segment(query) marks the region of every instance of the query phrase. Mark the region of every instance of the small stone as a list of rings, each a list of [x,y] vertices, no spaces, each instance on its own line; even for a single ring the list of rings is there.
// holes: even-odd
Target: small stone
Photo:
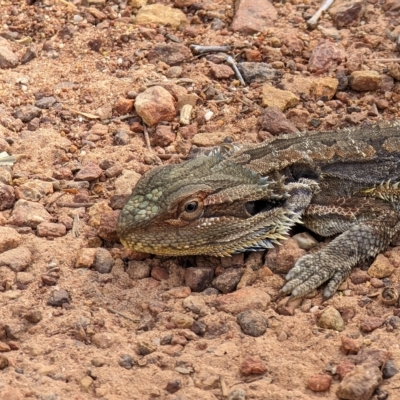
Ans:
[[[151,273],[152,278],[153,278],[158,281],[165,280],[166,280],[169,278],[169,274],[167,270],[164,268],[157,266],[156,266],[152,268]]]
[[[123,98],[119,98],[115,103],[114,108],[116,112],[120,115],[123,115],[131,113],[133,109],[134,105],[134,100],[130,99]]]
[[[350,276],[350,279],[352,283],[357,285],[362,284],[367,282],[371,279],[367,272],[365,271],[359,270],[357,269],[353,271]]]
[[[235,15],[230,28],[235,32],[239,32],[244,34],[251,35],[263,31],[265,28],[272,27],[278,16],[275,7],[267,0],[239,0],[235,7]]]
[[[21,59],[21,64],[26,64],[31,61],[37,56],[36,52],[31,48],[27,48]]]
[[[112,347],[115,342],[115,341],[114,337],[110,334],[105,332],[101,332],[93,335],[92,340],[93,344],[97,347],[101,349],[107,349],[111,347]]]
[[[213,78],[218,79],[227,79],[231,78],[235,74],[231,67],[227,65],[210,63],[210,71]]]
[[[130,278],[135,280],[140,279],[148,278],[150,275],[151,269],[149,264],[145,262],[133,260],[128,262],[128,267],[126,271]]]
[[[33,132],[37,130],[39,128],[40,124],[40,119],[38,118],[34,118],[28,123],[27,128],[28,130]]]
[[[269,132],[274,135],[277,135],[285,133],[291,133],[298,132],[298,128],[288,120],[285,115],[279,108],[275,107],[268,107],[262,112],[261,119],[261,129]]]
[[[296,106],[299,102],[299,98],[293,93],[289,91],[277,89],[272,86],[268,84],[264,84],[263,86],[262,101],[262,105],[266,107],[273,107],[273,106],[277,107],[282,111],[288,108]]]
[[[88,392],[93,383],[93,379],[89,376],[85,376],[80,382],[80,385],[82,389],[86,392]]]
[[[399,371],[394,361],[392,360],[388,360],[384,365],[382,371],[383,379],[389,379],[391,378],[399,372]]]
[[[95,248],[84,248],[79,250],[75,264],[75,268],[89,268],[93,265],[94,265],[97,249]]]
[[[193,324],[194,320],[193,318],[186,314],[178,313],[174,313],[171,318],[171,322],[176,326],[176,328],[186,329],[190,329],[190,328]]]
[[[11,349],[10,346],[5,343],[1,342],[0,343],[0,353],[4,352],[8,352],[12,350]]]
[[[364,5],[362,1],[348,1],[350,2],[340,4],[329,9],[329,12],[333,19],[337,27],[340,28],[354,24],[358,24],[364,12]]]
[[[316,100],[323,99],[324,101],[331,100],[335,95],[338,88],[339,82],[336,78],[324,77],[320,77],[322,78],[314,79],[312,84],[310,88],[310,94],[312,98]]]
[[[257,337],[263,335],[266,331],[267,325],[267,321],[265,317],[259,312],[255,310],[248,310],[242,312],[238,314],[237,319],[238,322],[241,327],[242,331],[246,334],[250,336]]]
[[[41,109],[48,109],[52,107],[56,102],[57,101],[55,97],[51,96],[47,97],[44,97],[37,101],[36,100],[35,106]]]
[[[245,391],[242,389],[234,389],[228,393],[228,399],[226,400],[246,400],[246,398]]]
[[[199,336],[203,336],[207,330],[207,325],[199,321],[194,321],[193,324],[190,329],[197,335]]]
[[[174,79],[172,78],[177,78],[181,77],[183,70],[181,66],[172,66],[167,70],[165,74],[167,78]]]
[[[388,258],[381,254],[379,254],[376,258],[372,265],[369,267],[368,271],[368,275],[372,277],[373,278],[385,278],[391,276],[395,269],[393,265],[391,263]]]
[[[96,252],[94,264],[94,269],[100,273],[104,274],[106,273],[110,273],[114,264],[114,260],[111,255],[109,251],[105,248],[99,247]]]
[[[172,128],[171,126],[163,125],[158,125],[156,129],[156,131],[153,137],[153,143],[155,146],[166,147],[172,143],[175,140],[176,136],[174,132],[173,133]]]
[[[188,23],[185,14],[180,10],[161,4],[152,4],[141,7],[136,16],[135,23],[141,25],[148,25],[152,24],[161,25],[165,25],[169,24],[174,28],[176,28],[183,24]]]
[[[101,217],[100,224],[98,230],[98,235],[103,239],[111,243],[120,241],[117,232],[117,224],[118,218],[120,211],[118,210],[112,210],[114,211],[105,212]]]
[[[332,381],[332,377],[329,375],[323,374],[319,374],[310,377],[307,382],[307,388],[315,392],[323,392],[329,390]]]
[[[134,364],[132,356],[128,354],[123,354],[120,358],[118,362],[119,365],[124,368],[129,370],[130,369],[132,368]]]
[[[0,354],[0,370],[2,370],[8,367],[9,365],[9,361],[7,357],[2,354]]]
[[[129,195],[131,194],[133,189],[138,181],[140,179],[141,175],[134,171],[128,170],[123,170],[120,176],[116,179],[114,184],[115,186],[115,191],[116,195]]]
[[[100,123],[96,123],[91,127],[90,131],[89,131],[91,135],[104,136],[108,135],[109,131],[109,130],[108,126]]]
[[[90,163],[82,168],[76,175],[75,178],[76,181],[86,181],[90,182],[94,181],[100,177],[103,171],[102,170],[99,166],[98,164]]]
[[[149,342],[148,340],[144,339],[140,339],[138,343],[138,350],[140,355],[147,355],[152,353],[156,351],[157,350],[157,346]]]
[[[55,307],[62,307],[64,303],[65,304],[69,304],[71,300],[70,297],[69,293],[65,290],[64,289],[60,289],[53,292],[47,302],[48,305]]]
[[[15,193],[17,198],[26,200],[31,201],[38,201],[45,196],[53,193],[53,186],[51,182],[46,182],[38,180],[30,180],[16,188]]]
[[[190,287],[193,292],[200,292],[210,285],[214,277],[214,269],[207,267],[190,267],[185,269],[185,284]]]
[[[350,372],[354,369],[355,365],[354,363],[350,362],[345,360],[336,366],[336,372],[341,379],[342,379]]]
[[[204,301],[200,296],[196,296],[190,295],[184,299],[182,303],[183,307],[187,309],[188,309],[196,314],[200,314],[202,310],[204,310],[206,306]]]
[[[61,237],[66,235],[66,228],[64,224],[59,223],[41,222],[37,227],[37,235],[40,237],[52,238]]]
[[[286,273],[290,271],[293,267],[298,259],[306,254],[305,250],[300,249],[297,243],[297,241],[291,238],[283,242],[282,246],[278,246],[268,251],[265,261],[265,265],[269,267],[273,272],[280,273]]]
[[[267,370],[265,363],[262,360],[259,356],[248,356],[241,362],[240,367],[240,371],[242,375],[246,376],[253,375],[257,375],[264,374]]]
[[[127,132],[123,130],[118,130],[114,136],[114,143],[117,145],[125,145],[129,144],[131,140],[130,136]]]
[[[376,329],[380,327],[384,324],[385,320],[383,318],[375,317],[367,317],[362,320],[360,325],[360,329],[365,332],[371,332]]]
[[[0,226],[0,254],[4,252],[18,247],[21,243],[22,238],[20,234],[14,229],[9,227]]]
[[[31,105],[27,105],[17,109],[14,114],[14,117],[21,120],[22,122],[26,123],[32,120],[33,118],[40,117],[43,111],[39,108]],[[0,58],[1,60],[1,56],[0,54]]]
[[[336,394],[340,399],[347,400],[365,400],[370,399],[374,391],[382,381],[382,375],[378,367],[368,364],[354,366],[354,369],[347,374],[339,385]]]
[[[107,362],[105,358],[101,357],[96,357],[91,360],[91,364],[96,367],[98,367],[98,368],[103,366],[106,365]]]
[[[19,272],[23,271],[30,265],[32,260],[32,256],[31,252],[28,248],[24,246],[20,246],[20,247],[6,251],[0,254],[0,266],[5,266],[9,268],[15,272]]]
[[[242,62],[238,64],[238,68],[242,74],[244,79],[248,83],[261,83],[273,80],[279,77],[282,74],[268,64],[260,62]]]
[[[178,391],[182,386],[182,384],[180,380],[172,380],[174,381],[169,381],[165,389],[168,392],[172,394]]]
[[[222,143],[223,143],[227,136],[227,132],[207,132],[203,133],[198,133],[192,137],[192,144],[197,146],[200,147],[211,147],[216,146]]]
[[[175,287],[170,289],[167,293],[176,298],[186,298],[191,295],[191,290],[189,287],[185,286],[178,286],[180,287]]]
[[[217,277],[212,281],[212,286],[219,290],[220,292],[225,293],[229,293],[233,292],[236,288],[245,270],[241,268],[227,268]]]
[[[331,306],[328,306],[323,312],[320,317],[318,321],[318,325],[322,328],[327,329],[332,329],[340,332],[344,330],[345,329],[345,325],[343,320],[338,310]]]
[[[15,203],[9,222],[9,223],[13,225],[22,227],[24,226],[28,226],[32,228],[36,228],[40,223],[49,221],[51,218],[51,216],[46,210],[42,204],[28,201],[21,199]]]
[[[351,89],[357,91],[372,91],[378,89],[381,82],[381,78],[378,72],[370,70],[371,71],[365,70],[360,71],[355,71],[351,73],[349,81]]]
[[[342,336],[341,338],[342,348],[346,355],[347,354],[356,354],[360,351],[362,343],[352,338],[346,336]]]
[[[2,182],[0,182],[0,211],[7,210],[5,209],[10,209],[13,207],[16,200],[13,187]]]
[[[251,49],[246,49],[245,51],[245,55],[246,61],[251,62],[261,62],[262,60],[262,55],[260,51],[259,50]]]
[[[27,321],[31,323],[36,324],[42,320],[42,315],[41,311],[37,310],[29,310],[24,316],[24,317]]]
[[[138,95],[135,102],[135,108],[137,113],[144,121],[147,125],[152,126],[157,124],[162,121],[171,121],[175,118],[176,112],[174,98],[167,90],[160,86],[153,86]]]
[[[389,325],[393,327],[395,329],[400,329],[400,317],[396,316],[393,316],[388,319],[388,321]]]
[[[297,234],[292,237],[297,243],[300,249],[306,250],[307,251],[313,248],[317,245],[318,245],[318,241],[312,236],[307,232],[303,232],[298,234]]]
[[[345,59],[346,54],[343,49],[336,44],[329,41],[323,41],[323,42],[314,47],[311,54],[308,65],[308,70],[311,72],[316,72],[321,73],[327,71],[335,65],[342,63]]]
[[[186,45],[178,43],[159,43],[151,50],[149,52],[147,56],[148,59],[151,64],[156,64],[161,61],[165,63],[170,66],[175,66],[183,63],[187,61],[192,57],[192,53]]]

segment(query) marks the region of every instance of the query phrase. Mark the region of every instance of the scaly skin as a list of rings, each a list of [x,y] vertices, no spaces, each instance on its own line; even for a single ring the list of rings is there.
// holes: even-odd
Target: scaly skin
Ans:
[[[310,229],[323,236],[339,235],[321,251],[301,258],[287,276],[287,282],[280,293],[301,297],[328,281],[323,296],[330,297],[359,262],[376,255],[385,248],[400,229],[400,191],[396,183],[400,181],[400,127],[394,123],[384,126],[368,127],[345,131],[282,136],[259,145],[227,145],[212,154],[176,165],[155,168],[140,179],[119,217],[118,232],[122,243],[129,248],[160,255],[198,255],[225,256],[248,250],[263,250],[284,237],[292,226],[301,220]]]

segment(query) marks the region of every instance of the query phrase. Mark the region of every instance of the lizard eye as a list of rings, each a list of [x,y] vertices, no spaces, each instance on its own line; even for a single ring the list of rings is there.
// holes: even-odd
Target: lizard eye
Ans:
[[[185,211],[189,213],[195,212],[197,210],[198,206],[198,202],[196,201],[192,201],[185,204]]]

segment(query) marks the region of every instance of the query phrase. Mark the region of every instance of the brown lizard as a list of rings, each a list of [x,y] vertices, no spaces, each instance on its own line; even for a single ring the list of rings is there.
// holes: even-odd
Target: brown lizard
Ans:
[[[256,145],[224,144],[217,152],[178,164],[158,167],[147,173],[140,179],[119,217],[118,232],[122,243],[129,248],[160,255],[198,255],[225,256],[249,250],[264,250],[283,238],[294,224],[302,221],[306,227],[322,236],[339,235],[318,252],[301,257],[287,276],[287,281],[280,294],[290,294],[294,297],[303,296],[327,281],[324,297],[332,296],[340,284],[359,262],[375,256],[389,245],[395,234],[400,231],[400,124],[393,123],[382,126],[368,126],[350,130],[281,136]]]

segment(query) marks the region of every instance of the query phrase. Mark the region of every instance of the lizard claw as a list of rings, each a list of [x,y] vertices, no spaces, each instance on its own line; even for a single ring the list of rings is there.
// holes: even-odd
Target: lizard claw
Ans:
[[[286,276],[287,281],[283,288],[280,290],[279,295],[284,295],[291,294],[292,299],[302,297],[311,292],[327,281],[329,281],[324,291],[324,298],[329,298],[334,294],[341,283],[351,273],[351,265],[342,264],[330,254],[323,251],[307,255],[298,260],[292,270]]]

